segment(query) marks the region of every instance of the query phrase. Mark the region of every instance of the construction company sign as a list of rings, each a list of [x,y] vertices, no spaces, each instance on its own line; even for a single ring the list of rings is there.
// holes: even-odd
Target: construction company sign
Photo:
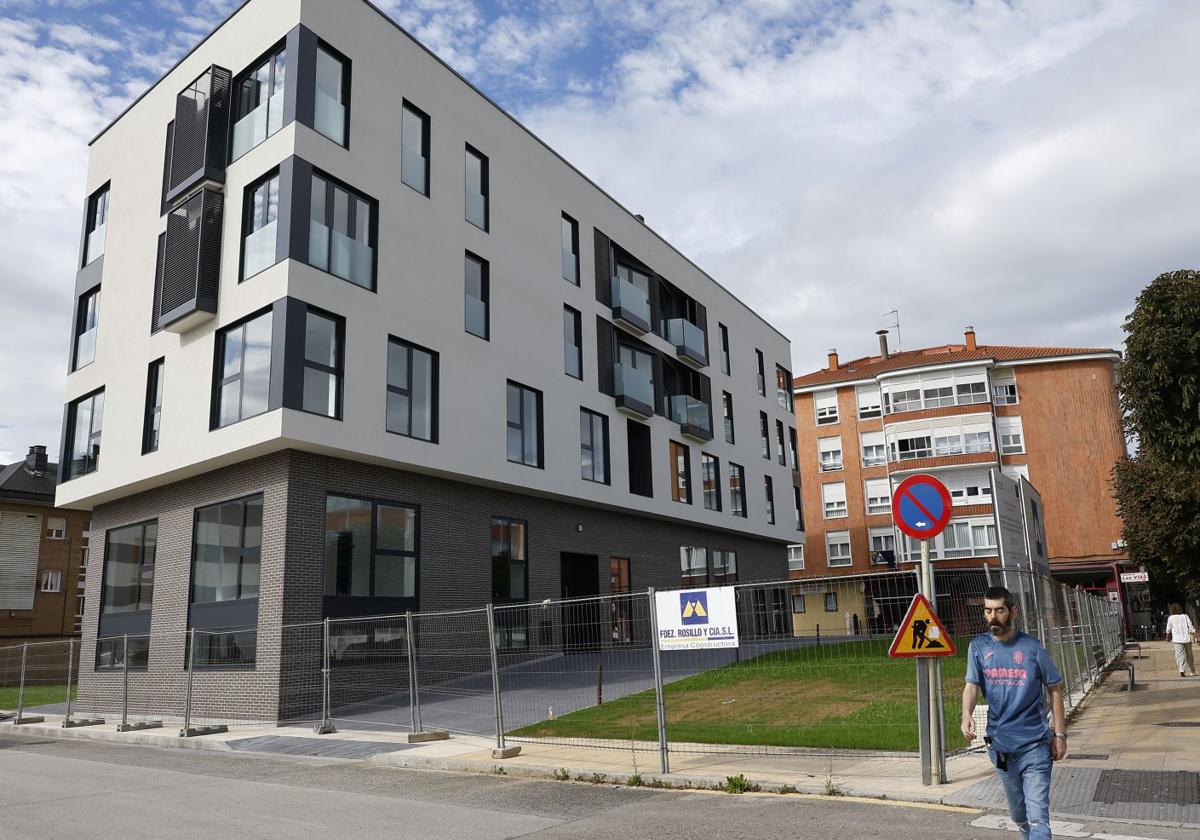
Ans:
[[[690,650],[721,648],[737,648],[739,644],[735,592],[734,587],[715,587],[709,588],[655,593],[655,605],[658,629],[658,645],[660,651]]]

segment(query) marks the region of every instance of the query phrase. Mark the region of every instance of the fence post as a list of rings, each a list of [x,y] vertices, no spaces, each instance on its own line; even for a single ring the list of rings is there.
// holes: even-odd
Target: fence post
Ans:
[[[1059,584],[1059,590],[1062,600],[1065,628],[1060,625],[1060,646],[1063,650],[1063,661],[1067,670],[1068,694],[1067,700],[1071,708],[1075,707],[1074,692],[1074,685],[1079,672],[1074,635],[1071,604],[1068,598],[1068,591],[1065,584]],[[1064,629],[1070,629],[1069,644],[1062,639]],[[1067,658],[1068,649],[1070,654]]]
[[[507,747],[505,743],[503,716],[503,707],[499,677],[498,658],[495,629],[494,605],[489,603],[486,608],[486,613],[492,681],[495,710],[496,738],[496,746],[492,752],[493,758],[510,758],[520,753],[520,746]]]
[[[180,736],[185,737],[189,736],[190,729],[193,683],[195,648],[195,628],[191,627],[188,632],[187,681],[186,681],[185,704],[184,721]]]
[[[128,691],[129,685],[128,668],[129,664],[128,649],[128,634],[123,634],[122,662],[123,680],[122,709],[121,722],[117,731],[128,731]]]
[[[72,671],[74,659],[74,639],[73,637],[69,639],[67,666],[66,699],[66,713],[62,724],[63,728],[69,728],[71,724],[72,712],[72,678],[73,676]]]
[[[1085,622],[1084,603],[1082,599],[1081,591],[1077,585],[1073,591],[1077,615],[1079,620],[1080,636],[1083,647],[1084,665],[1087,670],[1087,679],[1094,685],[1096,676],[1093,675],[1094,661],[1090,648],[1090,643]]]
[[[406,642],[408,661],[410,724],[412,732],[419,732],[423,729],[421,721],[419,698],[419,691],[417,679],[416,654],[413,617],[411,610],[405,614],[406,628]]]
[[[28,642],[22,642],[21,668],[20,670],[17,708],[15,721],[19,724],[23,718],[23,711],[25,680]]]
[[[1031,569],[1030,576],[1030,582],[1038,632],[1038,637],[1045,647],[1046,637],[1046,629],[1044,619],[1042,602],[1044,594],[1039,592],[1042,586],[1042,579],[1040,574],[1034,573]]]
[[[987,586],[989,589],[992,585],[991,569],[989,564],[985,563],[983,565],[983,569]]]
[[[651,644],[656,700],[656,709],[661,773],[670,773],[669,760],[669,746],[667,734],[665,705],[659,645],[659,631],[655,600],[655,591],[652,586],[647,591],[651,633]]]
[[[322,679],[322,718],[320,723],[314,727],[314,734],[329,734],[336,731],[331,722],[330,649],[330,620],[327,616],[322,622],[322,667],[321,671]]]

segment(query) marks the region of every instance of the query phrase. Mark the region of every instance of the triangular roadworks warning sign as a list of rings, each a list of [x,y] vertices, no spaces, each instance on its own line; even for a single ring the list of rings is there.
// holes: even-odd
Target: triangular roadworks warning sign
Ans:
[[[889,649],[889,656],[895,658],[952,656],[957,653],[953,640],[933,611],[929,601],[921,594],[916,594]]]

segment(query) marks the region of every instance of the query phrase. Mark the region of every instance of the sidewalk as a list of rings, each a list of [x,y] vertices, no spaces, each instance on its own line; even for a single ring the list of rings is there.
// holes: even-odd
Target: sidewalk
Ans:
[[[226,733],[182,739],[174,727],[117,734],[115,724],[62,730],[61,717],[47,714],[45,723],[18,726],[0,722],[0,731],[43,737],[86,738],[165,747],[285,754],[360,760],[382,765],[503,774],[513,776],[552,777],[565,771],[569,777],[620,784],[636,772],[647,785],[659,779],[670,786],[713,787],[740,773],[767,791],[788,785],[803,793],[828,793],[1005,810],[1004,797],[986,756],[975,752],[947,760],[948,785],[923,787],[917,759],[858,755],[748,755],[712,752],[715,748],[673,744],[670,774],[660,774],[657,744],[645,742],[613,749],[520,741],[520,755],[501,760],[491,758],[494,739],[457,734],[445,741],[405,744],[403,729],[348,729],[318,737],[305,727],[237,727]],[[1139,687],[1132,694],[1124,691],[1124,673],[1118,672],[1092,694],[1071,726],[1070,757],[1056,766],[1051,800],[1055,818],[1102,818],[1200,827],[1200,794],[1189,799],[1190,783],[1200,785],[1200,775],[1191,771],[1200,753],[1200,727],[1159,726],[1163,722],[1200,721],[1200,678],[1179,678],[1167,643],[1145,643],[1142,659],[1134,659]]]

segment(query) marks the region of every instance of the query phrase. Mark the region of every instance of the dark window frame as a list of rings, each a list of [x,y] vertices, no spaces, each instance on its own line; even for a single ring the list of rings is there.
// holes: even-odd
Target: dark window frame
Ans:
[[[387,409],[385,396],[385,429],[387,433],[435,444],[439,443],[439,376],[440,354],[436,351],[393,335],[388,335],[388,351],[393,343],[404,348],[407,368],[406,380],[409,384],[407,389],[392,385],[385,365],[385,384],[386,392],[405,396],[409,399],[408,433],[389,428],[387,422]],[[430,437],[426,438],[411,433],[412,427],[413,406],[412,391],[414,353],[424,353],[430,357],[430,368],[431,380],[429,390],[430,407]]]
[[[468,250],[464,252],[464,332],[486,341],[490,341],[490,265],[489,261]],[[479,266],[480,276],[481,303],[484,309],[484,334],[480,335],[467,328],[465,314],[466,300],[468,296],[466,292],[466,264],[469,260]]]
[[[347,149],[350,147],[351,102],[352,82],[351,84],[352,64],[350,58],[323,39],[318,38],[316,45],[317,50],[326,52],[329,56],[342,64],[341,90],[342,104],[344,112],[343,129],[343,142],[339,142],[315,128],[314,118],[314,131],[321,136]],[[313,113],[315,117],[316,75],[316,55],[314,51],[313,84],[313,92],[314,98]]]
[[[490,188],[489,157],[469,143],[465,143],[464,154],[464,203],[465,201],[466,157],[473,157],[479,162],[481,194],[483,201],[484,218],[482,228],[468,218],[464,206],[464,220],[478,229],[486,233],[490,233]]]
[[[339,421],[343,419],[345,371],[345,318],[329,311],[305,304],[305,341],[300,350],[302,363],[301,394],[300,411],[317,416]],[[337,364],[333,366],[310,360],[307,354],[307,322],[311,315],[334,322],[335,333],[335,351]],[[334,411],[333,415],[304,408],[304,390],[307,377],[302,373],[310,368],[334,376],[336,383],[336,391]]]
[[[313,167],[310,178],[318,178],[326,183],[324,209],[324,215],[320,222],[329,232],[326,248],[327,267],[323,268],[312,263],[311,245],[306,265],[335,277],[356,287],[373,293],[377,293],[379,251],[378,242],[379,204],[377,200],[322,170]],[[372,250],[371,282],[370,286],[365,286],[332,272],[332,236],[335,231],[335,191],[328,186],[343,190],[352,198],[359,200],[368,205],[371,217],[367,229],[367,245]],[[352,225],[356,230],[358,225],[356,202],[347,201],[347,228]],[[317,220],[312,219],[311,191],[307,216],[310,222]],[[310,191],[312,186],[310,179]]]
[[[489,525],[489,542],[491,546],[492,597],[491,604],[518,604],[527,603],[529,599],[529,534],[528,521],[522,518],[503,515],[491,515]],[[523,582],[524,594],[519,597],[512,597],[510,587],[508,596],[500,595],[496,587],[498,558],[506,558],[504,581],[511,581],[511,566],[513,558],[512,548],[513,544],[511,525],[520,523],[521,527],[522,543],[521,549],[523,568]],[[506,535],[505,543],[510,547],[507,554],[495,554],[496,540],[491,538],[491,532],[502,522]]]
[[[421,120],[422,147],[420,151],[424,164],[424,190],[420,189],[407,181],[404,176],[403,154],[401,161],[401,179],[402,183],[427,198],[431,198],[431,119],[428,113],[419,108],[407,99],[402,99],[401,118],[401,133],[400,138],[402,150],[404,131],[403,122],[408,113]]]
[[[562,235],[561,227],[563,222],[569,225],[571,234],[571,250],[570,254],[573,260],[574,280],[563,275],[564,280],[578,287],[581,286],[581,281],[579,235],[579,226],[577,221],[567,213],[562,212],[560,226],[560,240]],[[562,257],[566,257],[565,251]]]
[[[422,509],[419,503],[393,500],[331,490],[325,493],[326,511],[330,497],[371,504],[369,552],[370,556],[368,595],[339,594],[328,594],[327,582],[324,578],[324,556],[323,563],[322,598],[327,599],[381,599],[407,602],[411,601],[414,612],[419,604],[421,563],[421,527]],[[390,557],[412,557],[415,563],[414,582],[414,592],[412,596],[375,594],[376,584],[376,560],[377,556]],[[402,549],[379,549],[379,511],[381,507],[402,508],[412,511],[414,519],[413,552]],[[329,534],[327,526],[323,533]]]
[[[64,482],[92,473],[98,470],[103,428],[103,402],[101,404],[101,417],[99,430],[95,424],[96,415],[94,401],[98,396],[103,400],[105,388],[101,387],[70,401],[67,410],[67,432],[65,444],[67,455],[63,458],[64,464],[61,470]],[[88,434],[88,453],[84,456],[85,464],[82,471],[76,472],[74,468],[75,452],[76,425],[80,406],[86,401],[93,401]]]
[[[728,467],[730,495],[730,511],[732,515],[748,519],[748,503],[745,482],[745,467],[730,461]],[[736,490],[734,479],[737,475],[737,481]]]
[[[101,290],[101,284],[96,286],[80,294],[76,302],[71,353],[71,372],[77,371],[93,363],[95,359],[95,345],[92,349],[92,359],[80,365],[79,356],[79,340],[91,327],[98,330],[99,322],[99,310]],[[86,327],[89,317],[92,323],[90,328]]]
[[[278,94],[286,99],[286,85],[293,80],[288,64],[286,37],[277,42],[242,70],[233,80],[230,87],[227,148],[229,164],[240,158],[284,127],[283,123],[273,132],[269,132],[269,125],[263,141],[248,148],[235,159],[233,147],[234,126],[243,117],[251,113],[254,109],[240,114],[242,102],[242,86],[248,78],[266,63],[271,63],[268,75],[268,89],[273,91],[278,68],[277,55],[284,52],[283,66],[284,86]]]
[[[710,578],[712,586],[724,586],[733,585],[738,582],[737,551],[730,549],[713,549],[709,551],[710,559]],[[718,557],[724,562],[718,565]]]
[[[507,424],[505,446],[507,462],[538,469],[544,469],[545,464],[544,451],[544,407],[543,392],[510,379],[506,383],[506,420]],[[528,420],[525,416],[525,392],[531,392],[536,395],[536,447],[536,463],[530,463],[526,458],[528,454],[525,450],[525,433]],[[507,430],[518,429],[520,433],[522,455],[520,460],[512,460],[508,454]],[[508,415],[508,390],[512,388],[516,388],[520,394],[519,405],[520,416],[515,423]]]
[[[586,481],[610,486],[611,480],[609,434],[608,415],[580,406],[581,420],[585,415],[589,421],[589,442],[585,442],[582,438],[582,421],[581,424],[581,478]],[[603,456],[601,463],[603,474],[602,480],[596,478],[595,438],[597,417],[600,421],[600,426],[603,450]],[[592,454],[592,478],[583,473],[583,454],[586,450]]]
[[[275,326],[273,307],[268,306],[242,318],[235,322],[222,328],[215,333],[215,339],[213,376],[210,393],[210,431],[229,427],[272,410],[270,403],[270,377],[275,371],[271,370],[268,377],[267,392],[267,407],[261,412],[251,415],[243,416],[241,412],[245,371],[245,343],[243,338],[241,354],[241,364],[237,376],[223,377],[225,349],[225,337],[234,330],[244,329],[247,325],[263,316],[270,316],[272,320],[272,339]],[[237,419],[223,425],[220,424],[220,405],[222,388],[236,381],[243,382],[239,387],[239,410]],[[272,363],[270,367],[274,367],[274,355],[276,351],[273,340],[271,349]]]
[[[139,568],[146,566],[145,557],[145,528],[153,523],[156,529],[155,544],[155,561],[151,564],[156,566],[157,556],[157,530],[159,522],[158,517],[152,517],[143,520],[105,529],[104,549],[104,559],[101,572],[100,602],[99,615],[151,615],[153,608],[153,591],[154,587],[153,572],[149,583],[150,595],[150,607],[119,611],[110,609],[107,596],[108,591],[112,537],[112,533],[140,527],[142,540],[141,544]],[[142,601],[142,591],[145,587],[140,571],[137,580],[137,597],[135,602],[140,605]]]
[[[248,280],[278,263],[278,259],[251,274],[246,274],[246,242],[248,237],[273,221],[277,222],[280,208],[278,202],[280,168],[275,167],[248,185],[243,192],[242,218],[239,245],[239,259],[238,282],[242,283]],[[265,185],[269,185],[271,181],[275,181],[276,203],[276,219],[263,222],[257,227],[251,229],[252,222],[261,220],[254,219],[255,213],[254,193]],[[268,197],[263,206],[263,216],[265,217],[271,205]],[[278,245],[275,253],[278,255]],[[278,226],[276,233],[278,237]]]
[[[764,481],[765,503],[768,523],[773,525],[776,524],[775,505],[773,487],[773,478],[769,475],[764,475]]]
[[[245,597],[240,594],[242,589],[242,567],[248,557],[245,541],[247,503],[257,498],[261,500],[263,515],[260,525],[259,546],[250,553],[256,554],[259,564],[259,581],[258,588],[261,592],[262,570],[261,564],[262,552],[262,536],[266,529],[262,524],[265,519],[266,504],[265,493],[261,491],[198,506],[193,511],[191,550],[188,584],[188,607],[195,605],[226,604],[237,602],[247,603],[259,600],[259,595]],[[196,567],[199,547],[198,538],[201,511],[236,503],[241,506],[241,516],[237,584],[239,594],[237,598],[224,600],[204,601],[196,601]]]
[[[725,439],[728,444],[735,445],[736,436],[733,406],[733,398],[730,392],[722,391],[722,411]]]
[[[566,342],[566,338],[564,334],[564,374],[583,382],[583,342],[581,312],[564,303],[564,333],[568,314],[571,318],[574,335],[575,362],[578,372],[578,376],[567,369],[568,356],[566,355],[570,347]]]
[[[790,414],[794,414],[794,398],[791,372],[787,369],[777,363],[776,368],[777,390],[777,403],[780,407],[785,409]]]
[[[766,396],[765,363],[763,352],[756,348],[757,378],[757,389],[760,396]]]
[[[720,458],[705,452],[701,452],[701,482],[704,509],[722,512],[721,472],[720,467]],[[712,473],[711,480],[707,473],[707,469],[711,466]],[[715,503],[710,505],[710,495]]]
[[[103,210],[103,224],[107,225],[111,200],[111,180],[106,182],[90,194],[87,200],[85,212],[85,224],[82,260],[79,268],[85,267],[104,255],[104,251],[97,255],[93,256],[89,253],[88,240],[97,227],[96,219],[102,206]]]
[[[669,440],[669,448],[670,456],[669,473],[672,477],[671,488],[671,497],[673,501],[691,505],[693,501],[690,462],[690,446],[674,440]],[[682,454],[682,468],[680,464],[680,454]],[[682,483],[678,480],[682,478]]]
[[[722,323],[718,323],[720,342],[720,368],[722,372],[727,375],[731,375],[731,363],[728,330],[726,326]]]
[[[147,371],[146,400],[143,419],[142,454],[144,455],[158,450],[160,441],[161,431],[163,377],[165,368],[165,357],[161,357],[149,363]]]
[[[785,427],[783,421],[776,418],[776,438],[777,450],[776,461],[782,466],[787,466],[787,445]]]
[[[760,411],[760,447],[762,457],[767,460],[771,460],[770,435],[770,420],[766,412]]]

